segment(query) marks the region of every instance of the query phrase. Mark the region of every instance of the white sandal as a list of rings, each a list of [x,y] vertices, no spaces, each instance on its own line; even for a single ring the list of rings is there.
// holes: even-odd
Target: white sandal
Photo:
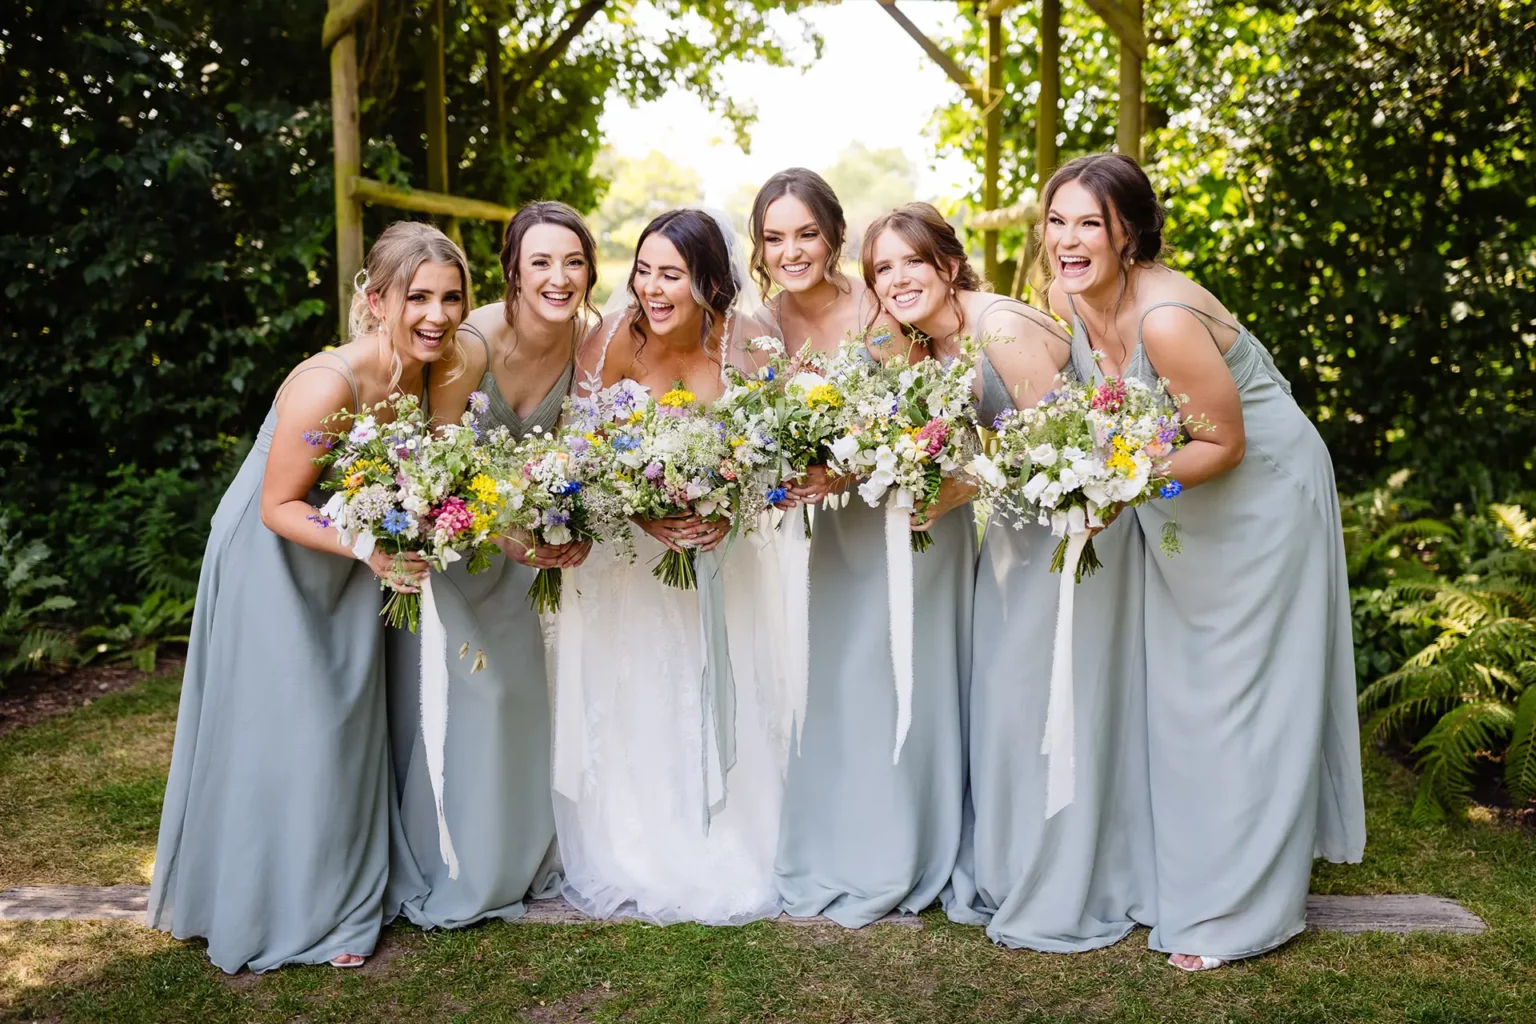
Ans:
[[[366,957],[361,957],[354,961],[348,961],[342,960],[339,956],[328,961],[329,965],[335,968],[341,969],[360,968],[366,964]],[[342,954],[349,956],[354,954]]]
[[[1223,958],[1199,955],[1200,966],[1186,966],[1175,961],[1173,954],[1169,956],[1168,963],[1181,970],[1192,973],[1213,970],[1226,965],[1228,961]]]

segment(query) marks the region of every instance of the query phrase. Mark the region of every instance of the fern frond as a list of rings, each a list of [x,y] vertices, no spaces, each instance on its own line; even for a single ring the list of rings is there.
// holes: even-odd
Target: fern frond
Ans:
[[[1515,705],[1515,714],[1511,738],[1505,760],[1505,781],[1514,805],[1519,807],[1536,799],[1536,686],[1526,689]]]
[[[1423,787],[1427,787],[1429,797],[1445,809],[1453,809],[1465,804],[1470,796],[1478,756],[1496,756],[1502,752],[1515,724],[1515,710],[1506,704],[1494,702],[1467,703],[1446,713],[1414,747],[1413,752],[1418,755]]]

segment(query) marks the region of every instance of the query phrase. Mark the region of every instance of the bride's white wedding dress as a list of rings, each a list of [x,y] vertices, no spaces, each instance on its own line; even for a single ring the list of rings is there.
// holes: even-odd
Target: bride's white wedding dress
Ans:
[[[738,536],[725,551],[720,572],[735,695],[735,760],[724,779],[724,806],[711,815],[706,809],[722,780],[709,778],[717,748],[703,685],[704,655],[699,602],[708,587],[686,591],[667,587],[650,572],[665,548],[635,527],[633,562],[614,544],[597,544],[581,567],[567,571],[564,605],[555,622],[556,779],[555,808],[567,900],[593,917],[634,917],[662,924],[685,921],[733,925],[779,914],[774,869],[789,726],[783,664],[784,648],[774,530]]]

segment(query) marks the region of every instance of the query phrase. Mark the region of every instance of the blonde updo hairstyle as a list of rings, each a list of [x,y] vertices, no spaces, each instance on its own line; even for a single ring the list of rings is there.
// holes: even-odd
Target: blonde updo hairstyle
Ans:
[[[465,316],[469,313],[470,273],[467,259],[461,248],[433,225],[416,221],[396,221],[383,231],[368,252],[363,269],[354,277],[354,293],[349,313],[349,336],[352,342],[381,331],[391,337],[392,367],[389,391],[393,391],[404,371],[398,353],[393,351],[393,334],[400,317],[402,301],[418,269],[427,262],[448,265],[457,269],[465,299]],[[454,331],[444,361],[449,367],[447,379],[453,380],[463,372],[464,360],[462,346]],[[376,298],[379,310],[375,311],[369,298]]]

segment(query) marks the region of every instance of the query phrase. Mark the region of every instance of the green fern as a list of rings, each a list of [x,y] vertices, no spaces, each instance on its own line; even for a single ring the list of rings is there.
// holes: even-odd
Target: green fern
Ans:
[[[1419,736],[1412,749],[1418,757],[1422,780],[1413,813],[1418,821],[1441,820],[1468,802],[1475,777],[1483,763],[1503,761],[1505,780],[1513,800],[1521,805],[1536,798],[1536,666],[1536,524],[1517,505],[1491,505],[1477,523],[1502,545],[1467,566],[1469,571],[1453,582],[1403,581],[1390,589],[1398,603],[1393,621],[1432,624],[1437,633],[1396,670],[1365,686],[1360,697],[1361,710],[1373,713],[1367,728],[1377,740],[1394,735]]]
[[[3,603],[0,607],[0,682],[21,671],[47,671],[69,664],[73,656],[73,645],[68,635],[44,624],[51,613],[67,610],[75,605],[73,599],[56,591],[66,585],[61,576],[39,572],[49,561],[50,550],[40,541],[25,542],[10,530],[8,519],[0,516],[0,584],[4,589]]]

